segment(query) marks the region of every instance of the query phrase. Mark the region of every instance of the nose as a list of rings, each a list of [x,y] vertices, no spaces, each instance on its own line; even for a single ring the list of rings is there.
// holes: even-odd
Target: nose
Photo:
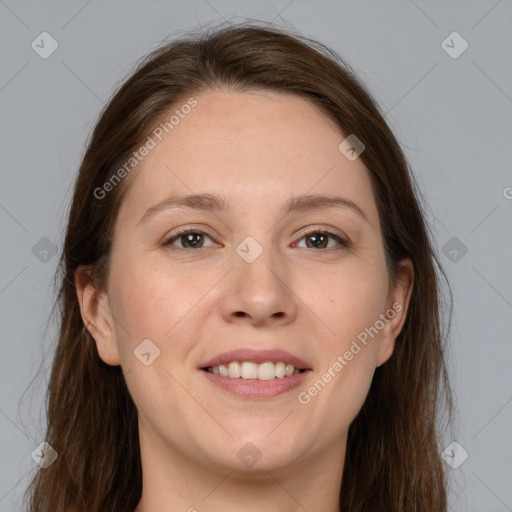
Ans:
[[[297,313],[297,297],[293,291],[293,280],[290,272],[285,263],[272,253],[270,249],[265,249],[255,261],[249,263],[236,255],[235,267],[229,274],[229,281],[222,300],[222,315],[225,321],[231,323],[243,323],[260,326],[285,325],[295,320]]]

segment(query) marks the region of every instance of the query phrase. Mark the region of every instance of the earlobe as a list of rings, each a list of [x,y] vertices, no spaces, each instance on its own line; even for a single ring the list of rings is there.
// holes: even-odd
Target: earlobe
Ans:
[[[393,352],[396,339],[400,333],[405,322],[414,284],[414,268],[410,259],[404,259],[399,262],[399,276],[395,285],[389,295],[385,315],[387,320],[381,335],[379,342],[379,351],[378,355],[377,366],[384,364],[391,356]]]
[[[120,361],[116,343],[115,328],[108,301],[108,296],[104,291],[98,290],[94,287],[90,277],[90,266],[80,266],[75,272],[75,284],[81,315],[85,326],[95,341],[99,356],[105,363],[114,366],[119,365]]]

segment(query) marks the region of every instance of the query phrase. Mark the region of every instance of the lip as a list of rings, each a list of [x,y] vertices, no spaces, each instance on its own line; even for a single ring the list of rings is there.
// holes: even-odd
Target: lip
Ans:
[[[213,384],[230,393],[243,398],[261,399],[270,398],[287,392],[301,385],[311,372],[311,365],[300,358],[282,349],[274,349],[258,350],[247,348],[228,351],[218,355],[202,364],[199,368],[201,374]],[[251,362],[259,364],[266,362],[283,362],[289,364],[293,364],[295,368],[304,371],[294,375],[266,380],[235,378],[225,377],[204,371],[209,367],[228,364],[234,361],[241,362]]]
[[[228,364],[231,362],[253,362],[259,364],[266,362],[283,362],[287,364],[293,364],[296,369],[305,370],[312,370],[311,366],[306,362],[298,357],[282,349],[276,349],[258,350],[246,348],[228,351],[218,355],[202,364],[199,369]]]
[[[287,377],[277,378],[265,381],[254,379],[232,378],[214,374],[201,370],[199,372],[213,384],[239,397],[247,399],[262,399],[271,398],[289,391],[300,386],[311,372],[310,370]]]

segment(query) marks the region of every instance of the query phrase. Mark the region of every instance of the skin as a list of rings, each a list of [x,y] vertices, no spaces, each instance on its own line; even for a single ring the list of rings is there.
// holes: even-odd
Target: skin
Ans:
[[[337,148],[345,137],[323,113],[302,98],[283,93],[208,91],[195,96],[199,104],[146,156],[133,176],[116,222],[107,289],[95,290],[80,267],[75,277],[83,319],[96,342],[99,355],[109,365],[121,365],[138,412],[143,474],[143,495],[135,512],[200,511],[337,511],[348,428],[365,401],[375,368],[388,360],[404,321],[413,281],[412,266],[408,260],[401,262],[401,278],[391,287],[386,270],[379,219],[367,169],[359,158],[350,162]],[[302,387],[268,399],[242,399],[212,385],[198,369],[200,364],[225,351],[241,347],[285,349],[308,362],[312,369]],[[306,406],[298,402],[297,393],[311,387],[364,330],[376,322],[396,302],[403,307]],[[145,211],[173,193],[222,193],[229,202],[229,210],[222,212],[171,209],[138,224]],[[351,209],[334,206],[282,216],[281,207],[291,196],[315,194],[344,196],[358,205],[367,220]],[[177,238],[170,247],[159,245],[182,226],[208,235],[198,239],[200,248],[187,248],[186,239]],[[137,346],[148,337],[160,350],[160,356],[147,367],[133,355]],[[247,264],[235,249],[249,235],[264,249],[255,261]],[[332,236],[318,248],[304,232],[309,226],[350,240],[348,249]],[[236,454],[249,441],[258,449],[262,459],[247,468]]]

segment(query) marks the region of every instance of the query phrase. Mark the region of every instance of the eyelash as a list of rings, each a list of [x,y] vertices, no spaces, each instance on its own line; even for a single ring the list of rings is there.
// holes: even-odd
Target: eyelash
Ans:
[[[317,234],[326,235],[338,241],[341,248],[336,250],[342,250],[350,247],[351,245],[349,241],[331,232],[323,230],[317,228],[313,228],[302,234],[300,240],[312,235]],[[204,232],[200,230],[192,229],[185,229],[173,234],[172,236],[160,244],[163,246],[171,246],[174,241],[178,240],[181,236],[189,234],[199,234],[204,235],[208,237],[213,240],[211,236]],[[188,251],[198,250],[196,249],[186,248],[180,247],[175,248]],[[325,251],[329,250],[336,249],[332,247],[329,248],[319,249],[319,251]]]

